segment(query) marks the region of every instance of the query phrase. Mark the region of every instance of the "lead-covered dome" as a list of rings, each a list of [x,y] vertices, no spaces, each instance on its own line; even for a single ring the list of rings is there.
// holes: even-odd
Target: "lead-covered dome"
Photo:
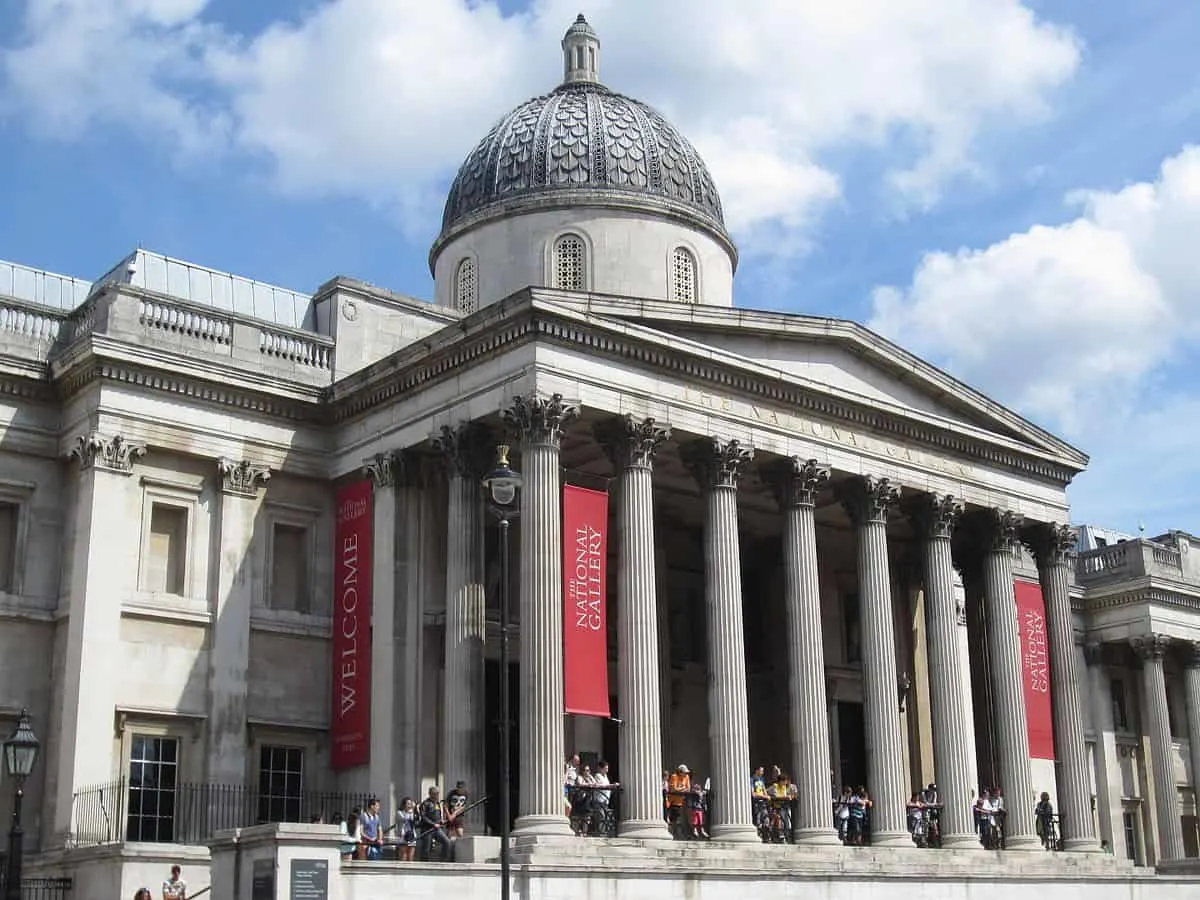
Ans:
[[[460,230],[496,217],[532,208],[552,208],[565,204],[646,209],[682,218],[728,243],[720,199],[708,169],[691,143],[657,111],[641,102],[610,90],[598,81],[598,40],[581,15],[564,38],[565,66],[564,83],[553,92],[526,101],[496,123],[462,165],[448,195],[440,235],[433,252]]]

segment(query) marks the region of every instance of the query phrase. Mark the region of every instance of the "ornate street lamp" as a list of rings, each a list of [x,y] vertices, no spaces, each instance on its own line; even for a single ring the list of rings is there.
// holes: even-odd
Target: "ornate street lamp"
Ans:
[[[509,446],[498,445],[496,466],[482,481],[488,494],[489,506],[498,519],[500,531],[500,713],[500,834],[501,900],[510,900],[510,758],[511,718],[509,680],[509,524],[519,513],[519,494],[523,481],[522,476],[511,467],[508,460]]]
[[[24,781],[34,769],[40,749],[40,744],[32,729],[28,710],[22,709],[16,729],[10,738],[3,744],[5,769],[15,782],[12,826],[10,830],[4,900],[21,900],[21,889],[23,862],[23,832],[21,817]]]

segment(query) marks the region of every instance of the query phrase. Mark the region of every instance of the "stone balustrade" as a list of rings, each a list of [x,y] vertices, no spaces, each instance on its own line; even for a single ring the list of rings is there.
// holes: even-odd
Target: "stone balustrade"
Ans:
[[[66,317],[64,313],[14,299],[0,297],[0,352],[35,361],[44,361],[48,358],[50,350],[58,340]]]
[[[1076,563],[1076,579],[1081,584],[1092,584],[1101,581],[1149,576],[1178,579],[1184,577],[1180,552],[1174,548],[1142,539],[1136,539],[1079,554]]]

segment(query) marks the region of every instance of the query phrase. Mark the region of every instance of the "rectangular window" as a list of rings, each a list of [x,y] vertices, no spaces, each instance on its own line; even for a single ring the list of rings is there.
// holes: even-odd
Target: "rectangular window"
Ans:
[[[14,589],[15,580],[17,530],[20,507],[14,503],[0,502],[0,593],[11,593]]]
[[[1168,716],[1169,733],[1173,738],[1181,735],[1179,724],[1176,713],[1176,706],[1174,699],[1172,688],[1171,680],[1168,676],[1166,687],[1166,704]]]
[[[1137,820],[1135,814],[1130,812],[1125,812],[1122,817],[1126,848],[1127,858],[1137,863],[1138,859],[1138,839]]]
[[[1102,537],[1096,537],[1095,540],[1096,548],[1099,549],[1107,547],[1108,545],[1107,539]]]
[[[307,528],[278,522],[273,525],[271,560],[271,576],[269,606],[273,609],[308,613],[311,609],[309,567],[311,551]]]
[[[150,592],[183,595],[185,591],[188,515],[187,508],[166,504],[152,503],[142,589]]]
[[[175,838],[176,797],[178,786],[179,745],[177,739],[134,734],[131,739],[127,831],[127,840],[141,842],[173,842]]]
[[[260,751],[258,792],[258,823],[301,822],[303,811],[303,772],[304,752],[300,748],[263,745]]]
[[[1130,731],[1130,725],[1126,700],[1126,691],[1124,681],[1118,678],[1111,678],[1110,683],[1110,691],[1114,729],[1118,731]]]
[[[853,664],[862,662],[861,649],[861,632],[858,593],[848,593],[843,596],[842,608],[843,612],[844,638],[844,656],[846,664]]]

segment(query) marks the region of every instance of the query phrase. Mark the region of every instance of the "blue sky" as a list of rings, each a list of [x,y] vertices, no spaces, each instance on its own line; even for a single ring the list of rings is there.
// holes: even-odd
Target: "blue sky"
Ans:
[[[660,107],[695,140],[717,176],[743,256],[737,287],[738,304],[862,320],[1092,453],[1092,468],[1070,489],[1076,518],[1130,531],[1200,530],[1200,467],[1192,461],[1200,430],[1200,380],[1194,360],[1200,319],[1200,264],[1189,239],[1200,226],[1200,153],[1187,150],[1200,122],[1200,84],[1191,61],[1200,38],[1200,4],[1169,0],[1098,4],[1076,0],[846,0],[748,0],[742,3],[598,0],[583,7],[604,41],[604,81]],[[255,0],[9,0],[0,6],[0,166],[4,181],[0,257],[80,277],[96,277],[135,245],[306,291],[341,273],[427,298],[432,290],[425,255],[439,223],[441,197],[461,157],[504,109],[557,83],[559,35],[578,10],[578,0],[465,4],[457,0]]]

